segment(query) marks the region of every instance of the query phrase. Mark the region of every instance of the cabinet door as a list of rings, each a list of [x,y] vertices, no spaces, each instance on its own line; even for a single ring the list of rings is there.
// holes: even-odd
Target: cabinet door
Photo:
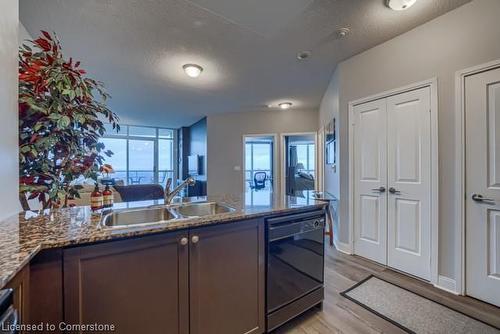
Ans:
[[[180,239],[187,236],[187,232],[180,232],[120,241],[116,241],[64,250],[64,282],[65,322],[73,324],[114,324],[116,333],[153,333],[184,334],[188,333],[189,318],[188,297],[188,245],[182,246]]]
[[[264,222],[260,220],[249,220],[241,222],[196,229],[190,231],[190,334],[227,334],[260,333],[264,332],[264,303],[265,261],[264,238]]]
[[[29,303],[30,311],[30,322],[33,324],[46,323],[56,325],[64,320],[63,299],[63,269],[62,265],[63,253],[63,249],[51,249],[43,251],[36,256],[30,263],[30,299]],[[57,328],[50,333],[61,333],[61,331]]]
[[[29,265],[27,265],[17,273],[14,277],[6,286],[6,288],[14,289],[13,302],[14,306],[19,314],[19,322],[22,324],[29,324],[30,322],[29,312],[30,300],[29,288],[30,276],[30,272]]]

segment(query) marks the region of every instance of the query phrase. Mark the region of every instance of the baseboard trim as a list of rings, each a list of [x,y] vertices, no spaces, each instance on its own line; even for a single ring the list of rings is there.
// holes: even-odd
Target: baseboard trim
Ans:
[[[455,280],[448,277],[439,275],[438,278],[438,282],[434,286],[440,289],[456,295],[457,295],[461,294],[457,291],[457,285]]]
[[[338,241],[335,237],[334,240],[334,245],[336,249],[342,253],[349,255],[351,255],[353,254],[351,248],[349,244]]]

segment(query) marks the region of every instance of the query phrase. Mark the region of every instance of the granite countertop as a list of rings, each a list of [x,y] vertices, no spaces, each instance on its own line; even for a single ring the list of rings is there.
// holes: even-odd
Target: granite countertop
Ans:
[[[303,196],[289,196],[279,199],[271,192],[261,191],[246,193],[242,195],[232,195],[208,197],[194,197],[186,198],[181,202],[214,201],[226,204],[237,210],[233,212],[202,217],[196,217],[171,221],[154,225],[123,228],[103,228],[99,225],[104,212],[93,213],[88,206],[77,207],[39,212],[24,212],[0,222],[0,289],[4,287],[40,250],[78,245],[119,238],[138,236],[214,224],[220,224],[242,219],[289,212],[307,208],[323,207],[326,203],[315,200],[307,193]],[[116,203],[112,210],[130,209],[164,204],[160,201],[149,201]]]

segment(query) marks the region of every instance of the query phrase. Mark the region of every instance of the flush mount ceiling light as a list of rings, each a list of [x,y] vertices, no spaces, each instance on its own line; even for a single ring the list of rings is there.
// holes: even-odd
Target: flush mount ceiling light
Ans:
[[[184,66],[183,64],[183,69],[186,74],[187,75],[192,78],[196,78],[199,77],[203,70],[204,69],[200,66],[196,64],[185,64]]]
[[[308,58],[312,55],[311,51],[302,51],[297,54],[297,59],[300,60],[304,60]]]
[[[290,102],[283,102],[278,104],[279,108],[284,110],[288,109],[292,107],[292,103]]]
[[[387,0],[386,3],[387,6],[392,9],[398,11],[405,10],[409,8],[413,5],[414,5],[417,0]]]

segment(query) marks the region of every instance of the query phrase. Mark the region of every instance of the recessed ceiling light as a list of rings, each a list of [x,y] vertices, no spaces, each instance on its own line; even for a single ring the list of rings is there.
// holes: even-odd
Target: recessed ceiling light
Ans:
[[[292,103],[290,102],[283,102],[278,104],[279,108],[283,109],[284,110],[288,109],[292,107]]]
[[[302,51],[297,54],[297,59],[300,60],[304,60],[308,58],[312,55],[311,51]]]
[[[189,77],[194,78],[198,78],[203,70],[203,68],[202,67],[196,64],[186,64],[182,66],[184,71]]]
[[[409,8],[416,3],[417,0],[386,0],[386,5],[390,8],[397,11],[405,10]]]

